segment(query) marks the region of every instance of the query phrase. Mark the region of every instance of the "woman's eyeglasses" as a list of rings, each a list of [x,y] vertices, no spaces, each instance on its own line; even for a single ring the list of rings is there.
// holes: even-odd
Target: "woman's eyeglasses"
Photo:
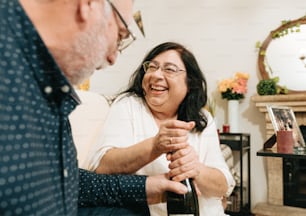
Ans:
[[[185,72],[185,70],[181,69],[176,65],[171,63],[166,63],[162,65],[159,65],[157,62],[153,61],[147,61],[143,63],[143,68],[146,74],[147,73],[151,73],[155,72],[159,69],[165,73],[165,75],[170,76],[172,77],[177,75],[181,73],[181,72]]]

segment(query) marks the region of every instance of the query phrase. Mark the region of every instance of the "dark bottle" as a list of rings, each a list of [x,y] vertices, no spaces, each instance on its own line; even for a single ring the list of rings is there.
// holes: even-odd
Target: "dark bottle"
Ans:
[[[185,195],[178,194],[171,192],[167,192],[167,208],[168,216],[177,215],[188,215],[199,216],[199,210],[198,199],[194,184],[192,179],[186,179],[181,182],[182,183],[187,186],[188,190],[188,191]]]

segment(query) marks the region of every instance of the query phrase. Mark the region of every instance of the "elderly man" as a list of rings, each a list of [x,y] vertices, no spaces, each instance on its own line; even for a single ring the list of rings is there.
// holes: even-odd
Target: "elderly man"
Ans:
[[[114,175],[98,175],[94,173],[78,169],[75,146],[72,139],[68,116],[80,102],[72,87],[86,79],[98,68],[103,68],[114,63],[118,53],[130,44],[135,38],[128,29],[128,25],[132,20],[132,0],[118,1],[97,0],[0,0],[0,147],[0,215],[78,215],[78,205],[82,207],[100,207],[100,215],[108,215],[110,211],[118,215],[129,213],[134,214],[133,207],[136,206],[140,209],[146,209],[148,203],[156,203],[161,201],[161,197],[167,189],[179,193],[186,193],[186,188],[180,183],[169,181],[165,175],[148,177],[144,176]],[[126,211],[122,208],[131,208]],[[118,211],[114,211],[114,205]]]

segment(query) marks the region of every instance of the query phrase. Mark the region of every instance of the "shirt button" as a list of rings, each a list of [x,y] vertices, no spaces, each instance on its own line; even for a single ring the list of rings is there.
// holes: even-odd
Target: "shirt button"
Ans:
[[[52,93],[52,87],[51,86],[47,86],[44,88],[44,92],[47,94],[48,94]]]
[[[64,93],[68,93],[70,89],[71,88],[67,85],[65,85],[61,87],[61,91]]]
[[[67,169],[64,169],[63,174],[64,172],[64,177],[67,178],[68,177],[68,173]]]

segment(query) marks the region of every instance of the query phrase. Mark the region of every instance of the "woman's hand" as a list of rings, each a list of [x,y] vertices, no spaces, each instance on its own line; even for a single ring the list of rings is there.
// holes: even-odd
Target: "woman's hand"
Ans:
[[[170,162],[169,167],[170,170],[168,174],[171,179],[175,181],[181,181],[185,179],[190,178],[194,179],[194,183],[196,187],[197,194],[200,195],[202,194],[208,197],[212,196],[219,197],[223,196],[227,192],[228,188],[227,182],[225,177],[223,173],[218,169],[207,166],[200,162],[196,151],[190,145],[185,148],[177,151],[171,154],[167,154],[167,158]]]
[[[173,152],[183,148],[185,148],[189,145],[188,142],[188,132],[194,128],[195,124],[194,122],[187,122],[176,120],[168,120],[161,123],[159,128],[159,132],[157,134],[153,139],[153,151],[158,155],[165,153]]]
[[[175,181],[181,181],[187,178],[192,178],[196,179],[199,175],[200,174],[200,170],[202,166],[199,160],[198,155],[192,146],[189,145],[184,148],[177,150],[177,151],[170,154],[167,154],[167,158],[170,162],[169,167],[170,171],[169,172],[169,176]]]

